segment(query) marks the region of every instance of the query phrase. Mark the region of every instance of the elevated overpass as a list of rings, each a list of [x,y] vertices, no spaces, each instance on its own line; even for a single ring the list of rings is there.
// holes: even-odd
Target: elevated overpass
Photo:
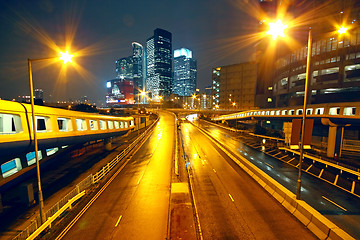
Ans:
[[[317,122],[328,127],[327,157],[332,157],[341,155],[341,147],[343,139],[344,127],[355,126],[360,126],[360,102],[353,102],[349,103],[338,103],[318,104],[308,105],[306,109],[306,118],[313,119]],[[261,121],[279,120],[285,122],[290,122],[294,119],[301,119],[303,114],[303,106],[293,106],[289,107],[268,109],[263,109],[251,110],[229,114],[220,115],[212,118],[213,121],[238,121],[257,120]]]

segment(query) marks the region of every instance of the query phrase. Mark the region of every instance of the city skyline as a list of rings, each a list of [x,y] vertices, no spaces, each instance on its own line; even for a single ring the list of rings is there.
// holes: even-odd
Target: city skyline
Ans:
[[[240,40],[234,51],[230,51],[232,45],[237,43],[235,37],[247,34],[252,31],[251,24],[256,25],[257,20],[246,15],[234,1],[228,1],[220,3],[216,1],[198,1],[194,3],[171,3],[161,2],[130,3],[119,8],[120,3],[105,2],[100,5],[93,1],[72,3],[68,1],[63,2],[37,1],[30,3],[25,1],[1,3],[1,30],[6,33],[1,37],[0,78],[0,98],[11,99],[28,93],[28,76],[26,58],[39,58],[57,56],[56,52],[51,48],[55,44],[61,48],[72,43],[70,50],[81,52],[82,56],[74,57],[73,61],[79,65],[81,69],[68,66],[66,77],[59,75],[61,68],[59,64],[38,63],[34,64],[34,88],[43,88],[45,100],[51,94],[55,100],[76,99],[86,95],[95,101],[104,100],[103,96],[106,92],[105,80],[114,78],[114,62],[121,57],[131,55],[131,50],[128,46],[133,42],[138,42],[144,46],[148,37],[155,28],[164,28],[173,34],[173,49],[187,47],[197,53],[198,67],[198,87],[203,89],[211,83],[211,68],[217,66],[246,61],[252,58],[253,47],[244,51],[240,51],[243,47]],[[113,17],[117,9],[121,9],[117,17]],[[251,1],[247,5],[252,6],[258,1]],[[232,24],[236,22],[245,22],[250,24]]]

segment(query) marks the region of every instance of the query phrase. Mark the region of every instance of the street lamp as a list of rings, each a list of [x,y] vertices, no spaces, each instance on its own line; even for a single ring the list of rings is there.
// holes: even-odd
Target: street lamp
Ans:
[[[270,23],[269,24],[269,31],[268,29],[267,34],[272,35],[273,40],[275,40],[278,36],[285,37],[284,31],[288,26],[282,23],[282,22],[279,18],[276,22]]]
[[[39,61],[52,60],[56,59],[56,57],[51,57],[53,58],[30,59],[28,59],[29,82],[30,88],[30,97],[32,116],[33,128],[32,128],[34,139],[35,154],[36,162],[37,177],[38,185],[39,204],[40,218],[41,224],[45,223],[44,207],[42,191],[41,184],[40,172],[39,163],[38,148],[38,144],[36,130],[36,126],[34,108],[34,93],[33,89],[32,70],[31,63]],[[60,55],[59,60],[61,60],[66,64],[67,62],[71,62],[71,57],[72,59],[73,55],[70,55],[67,50],[65,53],[61,52],[60,51]]]
[[[304,98],[302,116],[302,127],[301,131],[300,150],[299,168],[297,184],[296,195],[296,199],[300,199],[301,195],[301,179],[302,167],[304,147],[305,124],[306,116],[306,111],[308,94],[308,90],[309,80],[311,76],[310,68],[311,64],[312,46],[312,33],[310,27],[308,34],[308,46],[307,53],[306,70],[306,74],[304,94]],[[274,41],[278,36],[285,37],[284,30],[288,27],[282,23],[280,19],[273,23],[269,23],[269,29],[268,34],[272,35]],[[347,31],[347,28],[343,26],[340,26],[337,32],[341,35]]]

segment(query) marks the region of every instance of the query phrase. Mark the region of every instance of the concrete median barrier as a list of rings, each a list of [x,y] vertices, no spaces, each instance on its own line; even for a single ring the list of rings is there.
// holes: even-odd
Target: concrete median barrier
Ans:
[[[290,195],[286,195],[284,201],[283,200],[282,204],[292,215],[295,211],[297,206],[297,202],[296,198],[294,194]]]
[[[312,216],[312,208],[305,202],[301,200],[299,200],[298,199],[297,204],[298,202],[297,207],[293,215],[298,219],[306,226],[310,223]]]
[[[339,228],[332,228],[334,229],[330,229],[330,231],[329,235],[327,239],[330,240],[339,240],[348,239],[352,239],[356,240],[353,238],[347,233],[343,230]]]
[[[310,222],[307,227],[320,239],[327,239],[328,236],[331,228],[336,228],[338,227],[322,215],[316,211],[313,211],[312,217]]]

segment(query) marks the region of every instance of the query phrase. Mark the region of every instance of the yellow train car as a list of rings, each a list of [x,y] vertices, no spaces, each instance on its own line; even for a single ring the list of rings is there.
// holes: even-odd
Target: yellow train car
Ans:
[[[74,111],[42,106],[35,106],[34,110],[35,114],[36,127],[39,149],[55,147],[85,142],[99,139],[103,139],[123,135],[134,128],[134,119],[131,117],[119,117]],[[31,134],[33,126],[32,119],[31,105],[22,103],[0,100],[0,157],[17,155],[34,151],[33,134]]]

